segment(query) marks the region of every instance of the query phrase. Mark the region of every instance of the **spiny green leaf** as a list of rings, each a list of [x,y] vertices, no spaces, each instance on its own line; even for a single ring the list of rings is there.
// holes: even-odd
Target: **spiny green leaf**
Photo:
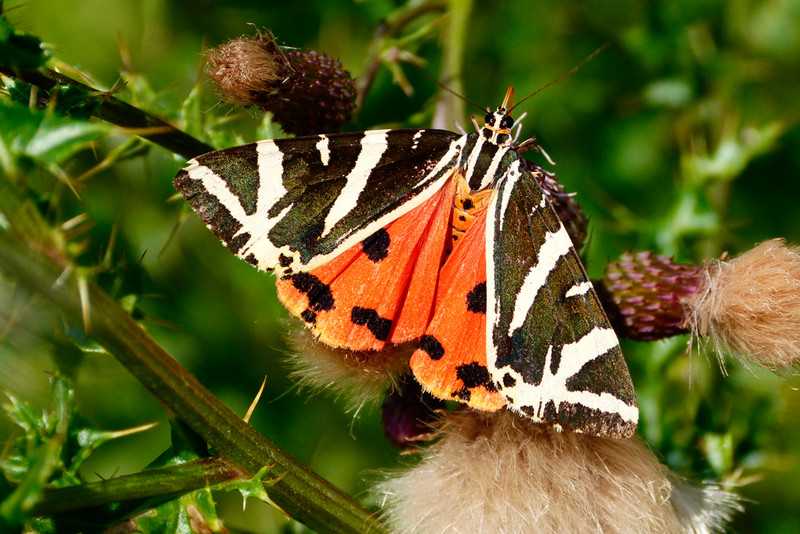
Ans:
[[[271,468],[271,466],[265,466],[254,475],[250,480],[229,482],[214,488],[226,491],[239,491],[245,501],[249,498],[255,498],[269,504],[272,504],[265,489],[263,480],[267,473]]]
[[[208,488],[183,495],[175,499],[142,511],[129,518],[125,522],[126,527],[136,527],[135,532],[190,534],[200,532],[226,534],[227,532],[217,514],[211,491]]]
[[[31,509],[39,500],[47,482],[53,474],[61,465],[60,454],[63,443],[56,437],[29,452],[27,458],[29,466],[16,488],[0,505],[0,517],[7,522],[14,524],[20,524],[28,518]]]
[[[19,80],[9,78],[4,81],[5,88],[12,101],[23,106],[29,106],[33,100],[37,107],[45,107],[63,115],[69,115],[77,119],[89,119],[101,104],[101,99],[98,93],[80,85],[57,85],[52,90],[46,91]]]
[[[44,488],[61,488],[80,484],[78,469],[97,447],[109,440],[129,432],[103,431],[92,428],[76,411],[72,384],[65,379],[55,375],[52,386],[52,406],[39,415],[28,404],[11,395],[4,407],[8,417],[23,430],[10,446],[0,465],[6,478],[18,487],[0,504],[0,518],[17,525],[28,519],[30,510],[41,498]]]
[[[92,142],[108,134],[109,128],[106,124],[75,119],[61,116],[48,109],[34,109],[9,102],[0,97],[0,121],[4,126],[0,131],[0,151],[8,154],[8,158],[0,158],[0,163],[9,174],[19,168],[21,160],[31,160],[45,166],[59,166],[69,158],[85,148]]]
[[[108,129],[104,124],[94,122],[70,120],[52,113],[46,113],[34,136],[30,139],[25,153],[36,160],[54,165],[58,165],[84,148],[91,142],[107,134]]]

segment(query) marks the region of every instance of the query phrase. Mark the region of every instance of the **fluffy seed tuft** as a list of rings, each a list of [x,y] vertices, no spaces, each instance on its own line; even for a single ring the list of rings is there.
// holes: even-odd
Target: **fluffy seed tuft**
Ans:
[[[357,352],[331,348],[315,339],[307,329],[296,321],[291,321],[286,338],[291,350],[289,364],[292,369],[291,376],[302,387],[330,392],[347,400],[349,410],[355,410],[368,403],[378,403],[383,398],[388,386],[398,383],[401,376],[409,372],[408,362],[414,347],[406,345],[396,345],[379,352]]]
[[[707,280],[704,289],[687,299],[686,303],[691,311],[689,321],[693,332],[702,339],[707,339],[718,352],[724,349],[740,357],[770,369],[788,368],[800,363],[800,248],[786,246],[781,238],[763,242],[753,249],[729,261],[715,261],[707,266],[705,272]]]
[[[727,526],[736,512],[743,512],[742,498],[738,495],[721,487],[717,484],[709,483],[699,486],[689,484],[672,476],[673,492],[670,499],[679,519],[682,529],[682,534],[710,534],[718,532],[725,532]]]
[[[288,64],[284,55],[271,37],[260,33],[253,37],[243,37],[232,40],[218,48],[210,49],[206,52],[208,74],[213,83],[221,90],[222,96],[227,102],[243,105],[252,105],[277,93],[281,82],[285,78]]]
[[[505,411],[489,415],[463,412],[449,416],[454,428],[439,441],[424,452],[421,462],[404,473],[381,483],[377,489],[388,521],[397,533],[426,532],[448,533],[463,532],[544,533],[583,532],[634,533],[645,532],[715,532],[716,526],[696,524],[689,529],[670,499],[672,487],[667,470],[643,444],[636,440],[612,440],[571,433],[560,433],[547,426],[526,421]],[[703,514],[694,514],[691,521],[701,521]]]

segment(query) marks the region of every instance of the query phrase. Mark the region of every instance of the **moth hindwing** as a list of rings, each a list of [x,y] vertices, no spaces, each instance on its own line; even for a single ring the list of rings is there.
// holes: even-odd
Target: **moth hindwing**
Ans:
[[[440,130],[382,130],[265,141],[213,152],[196,158],[175,177],[175,184],[201,218],[232,252],[261,269],[277,271],[278,296],[291,313],[301,318],[320,340],[334,347],[360,351],[378,351],[386,345],[412,341],[418,343],[409,363],[416,378],[430,393],[486,411],[507,407],[533,419],[564,429],[612,437],[628,437],[634,432],[638,415],[632,384],[619,345],[568,235],[548,199],[512,143],[510,129],[513,122],[504,103],[478,132],[462,135]]]

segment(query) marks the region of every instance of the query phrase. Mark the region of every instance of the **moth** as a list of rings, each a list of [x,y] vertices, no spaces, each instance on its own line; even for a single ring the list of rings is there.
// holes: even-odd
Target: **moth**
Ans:
[[[512,87],[500,107],[486,113],[484,126],[464,135],[437,129],[394,129],[267,140],[212,152],[195,158],[173,180],[199,217],[233,253],[260,269],[276,273],[279,300],[327,345],[357,351],[379,351],[388,344],[416,342],[409,366],[424,389],[440,398],[459,401],[479,410],[492,411],[506,407],[529,418],[561,429],[614,438],[630,437],[636,429],[638,410],[631,379],[616,337],[567,232],[532,172],[528,169],[512,136]]]

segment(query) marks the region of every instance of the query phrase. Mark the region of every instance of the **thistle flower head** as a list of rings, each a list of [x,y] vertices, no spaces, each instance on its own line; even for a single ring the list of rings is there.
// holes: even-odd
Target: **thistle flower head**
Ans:
[[[272,112],[285,131],[297,135],[336,132],[349,120],[355,107],[355,83],[340,62],[325,54],[320,54],[314,51],[286,50],[279,47],[271,35],[259,33],[253,37],[243,37],[231,41],[217,49],[207,51],[208,66],[207,70],[211,79],[220,89],[224,99],[237,104],[259,106],[264,112]]]
[[[650,252],[625,253],[617,260],[608,264],[604,277],[595,287],[616,332],[622,336],[640,340],[653,340],[691,331],[700,340],[709,342],[718,353],[725,351],[769,369],[788,368],[800,362],[800,249],[787,247],[781,239],[772,239],[731,260],[713,260],[702,266],[682,264]]]

